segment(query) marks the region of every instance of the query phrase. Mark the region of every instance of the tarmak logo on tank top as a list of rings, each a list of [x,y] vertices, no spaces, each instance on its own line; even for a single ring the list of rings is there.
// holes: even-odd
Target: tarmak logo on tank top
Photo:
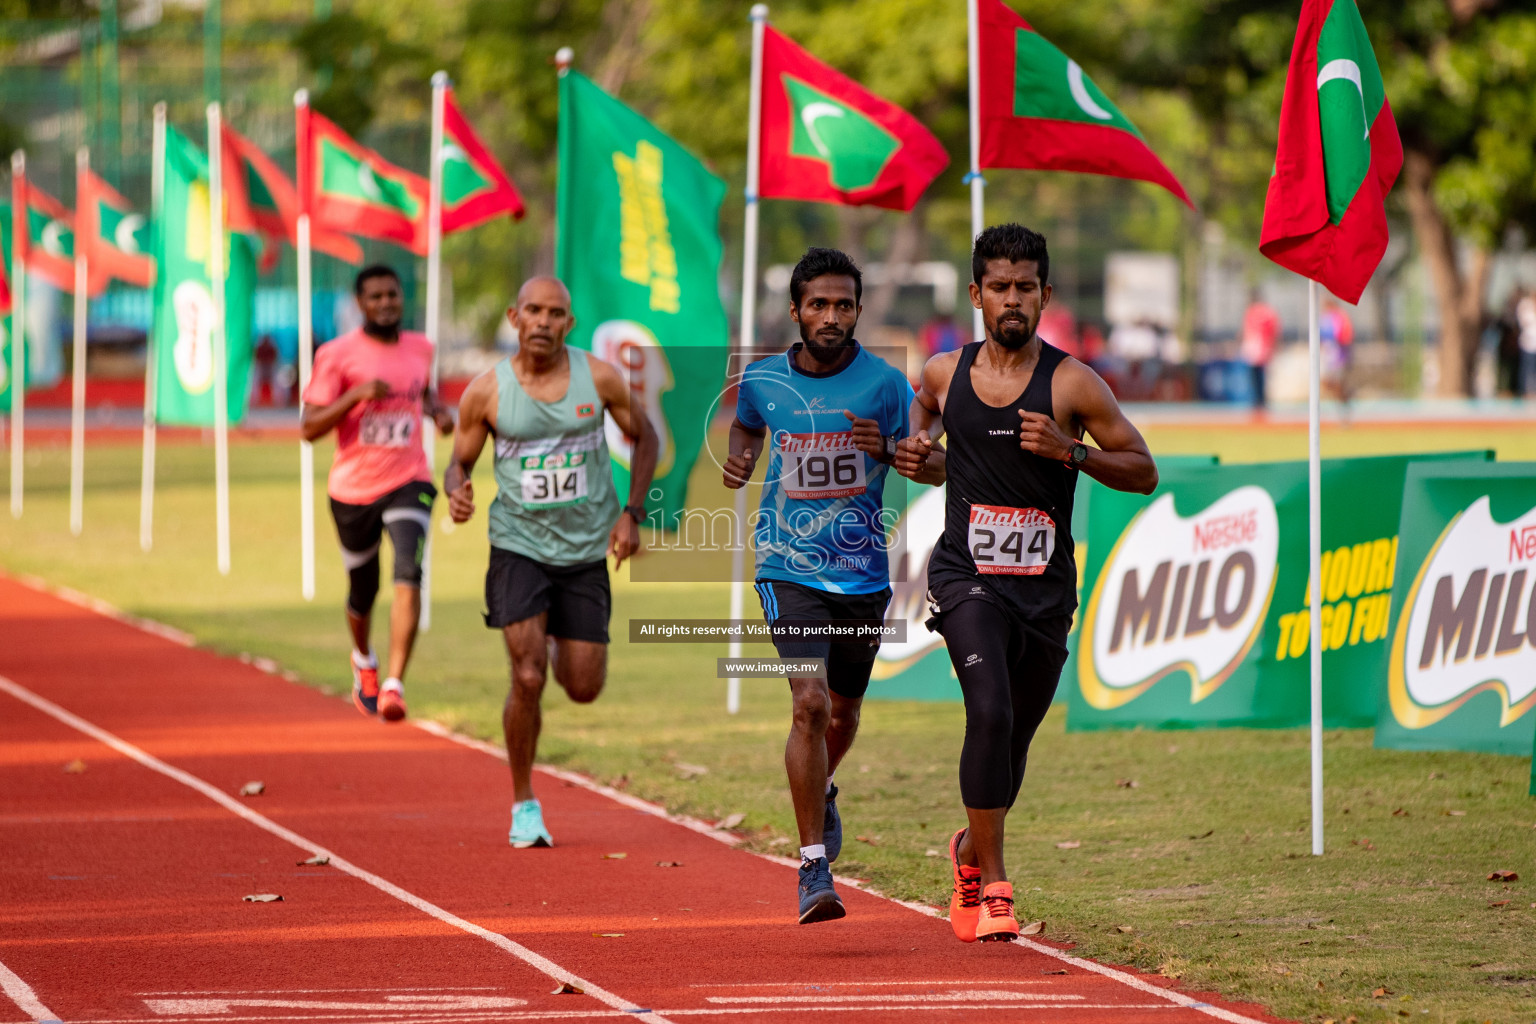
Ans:
[[[996,436],[1013,437],[1017,435],[1018,431],[1003,429],[991,429],[987,431],[989,436]]]
[[[1178,515],[1173,494],[1165,494],[1147,507],[1126,527],[1100,573],[1083,618],[1079,668],[1080,691],[1091,706],[1105,711],[1130,703],[1167,675],[1182,671],[1191,678],[1191,704],[1210,697],[1244,661],[1263,628],[1276,581],[1279,528],[1273,497],[1260,486],[1236,488],[1199,513],[1189,517]]]

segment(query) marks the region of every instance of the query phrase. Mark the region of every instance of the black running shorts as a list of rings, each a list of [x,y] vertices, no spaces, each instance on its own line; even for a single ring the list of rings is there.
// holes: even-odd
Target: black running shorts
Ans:
[[[390,533],[394,554],[393,578],[396,583],[420,586],[426,537],[431,523],[431,510],[437,491],[430,482],[412,481],[366,505],[356,505],[330,500],[331,511],[335,521],[344,564],[349,572],[366,565],[377,557],[382,535],[386,530]]]
[[[755,584],[768,626],[794,622],[878,622],[883,620],[893,592],[889,588],[870,594],[838,594],[790,582],[760,579]],[[880,645],[879,639],[792,639],[775,633],[774,644],[781,658],[821,658],[826,660],[829,690],[849,699],[861,699],[867,689],[871,669]]]
[[[547,612],[546,636],[602,643],[609,643],[608,623],[612,612],[608,572],[604,559],[568,567],[550,565],[492,545],[485,587],[485,624],[491,628],[501,628]]]

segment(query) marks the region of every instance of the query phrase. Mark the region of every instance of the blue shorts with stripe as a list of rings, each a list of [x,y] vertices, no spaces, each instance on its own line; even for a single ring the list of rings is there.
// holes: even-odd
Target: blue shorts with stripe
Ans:
[[[892,594],[890,589],[868,594],[838,594],[790,582],[775,580],[759,580],[754,584],[762,605],[765,619],[771,628],[782,623],[877,622],[883,619]],[[829,689],[851,699],[861,698],[868,684],[870,670],[879,648],[879,639],[791,638],[775,634],[774,644],[779,656],[785,658],[823,658],[827,663]]]

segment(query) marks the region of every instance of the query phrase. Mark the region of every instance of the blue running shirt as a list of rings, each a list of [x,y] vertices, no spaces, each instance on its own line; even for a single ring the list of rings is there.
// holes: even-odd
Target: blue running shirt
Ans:
[[[807,373],[794,364],[793,350],[748,365],[738,392],[737,419],[748,429],[768,429],[766,482],[753,530],[756,553],[756,580],[788,581],[838,594],[874,594],[890,585],[886,541],[890,524],[881,516],[884,484],[890,467],[859,451],[852,442],[851,425],[843,411],[877,422],[882,436],[906,437],[913,390],[902,373],[861,347],[841,370],[823,376]]]

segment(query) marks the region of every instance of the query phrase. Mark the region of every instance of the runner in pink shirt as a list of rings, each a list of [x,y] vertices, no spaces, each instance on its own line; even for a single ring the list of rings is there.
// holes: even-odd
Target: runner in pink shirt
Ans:
[[[311,442],[335,429],[338,447],[328,479],[328,494],[349,581],[346,615],[352,638],[353,699],[361,712],[397,722],[406,716],[402,679],[415,641],[419,617],[423,554],[436,494],[422,441],[422,414],[430,414],[443,434],[453,431],[451,410],[439,402],[430,387],[433,346],[425,335],[400,329],[404,302],[399,276],[386,265],[374,265],[358,273],[354,290],[364,325],[320,347],[303,400],[302,436]],[[392,610],[388,676],[380,686],[377,661],[370,645],[371,615],[380,580],[379,549],[383,533],[388,531],[394,551],[395,597]]]

